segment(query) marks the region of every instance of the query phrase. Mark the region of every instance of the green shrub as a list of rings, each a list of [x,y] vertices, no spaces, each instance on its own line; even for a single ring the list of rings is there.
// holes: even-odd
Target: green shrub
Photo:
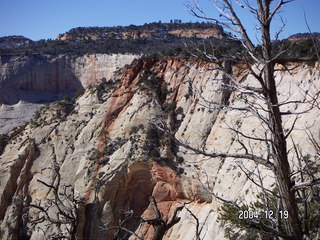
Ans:
[[[0,134],[0,155],[2,154],[5,148],[8,143],[8,139],[9,140],[7,135],[5,134]]]
[[[78,89],[75,94],[75,99],[77,99],[81,97],[85,92],[85,89],[83,88],[79,89]]]
[[[71,96],[66,95],[63,97],[63,101],[67,102],[71,102],[72,101],[70,97]]]

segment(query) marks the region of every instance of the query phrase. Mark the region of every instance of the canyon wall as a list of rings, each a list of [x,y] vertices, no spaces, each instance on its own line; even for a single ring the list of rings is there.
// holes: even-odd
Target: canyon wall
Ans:
[[[74,92],[79,89],[98,82],[103,78],[109,79],[116,70],[132,62],[132,60],[138,57],[137,55],[125,54],[114,54],[110,55],[98,54],[89,54],[82,56],[63,55],[55,56],[35,54],[34,55],[12,56],[2,55],[0,65],[0,103],[14,104],[21,100],[29,102],[42,102],[51,101],[58,95]]]
[[[61,55],[55,57],[47,55],[39,55],[19,56],[2,55],[0,63],[0,134],[5,133],[14,128],[30,120],[43,104],[55,101],[66,96],[73,96],[77,90],[93,85],[99,82],[103,79],[107,81],[113,76],[114,72],[126,65],[131,63],[139,55],[123,54],[88,54],[83,56]]]
[[[1,233],[5,239],[48,239],[58,233],[67,233],[73,223],[67,221],[57,224],[49,223],[48,218],[38,209],[45,208],[53,220],[57,215],[59,205],[55,204],[55,191],[49,186],[57,186],[59,194],[72,192],[75,205],[63,197],[63,212],[70,214],[77,213],[75,233],[78,239],[112,239],[116,235],[129,238],[128,231],[116,232],[117,226],[132,213],[134,217],[122,226],[146,239],[152,239],[153,227],[146,222],[140,222],[139,217],[150,219],[154,217],[148,197],[153,196],[164,220],[168,222],[178,207],[187,204],[178,214],[180,220],[167,231],[163,239],[170,240],[196,240],[196,216],[199,222],[200,238],[206,240],[224,240],[224,223],[218,220],[220,204],[212,193],[217,194],[224,199],[249,201],[255,199],[256,188],[239,168],[242,164],[248,169],[253,169],[257,166],[252,162],[231,158],[212,158],[193,153],[175,143],[168,135],[159,129],[168,126],[173,134],[181,141],[197,148],[209,151],[242,152],[234,131],[230,131],[230,125],[246,134],[264,135],[260,122],[250,114],[242,115],[223,106],[241,107],[243,103],[239,95],[222,88],[224,76],[214,65],[197,60],[161,59],[138,60],[116,72],[110,80],[88,89],[73,102],[65,100],[51,104],[41,110],[39,115],[30,122],[9,133],[0,155],[0,211]],[[313,96],[320,88],[319,62],[312,66],[301,63],[289,63],[285,66],[276,66],[284,70],[276,72],[280,99],[292,98],[302,100],[308,96]],[[292,135],[304,153],[316,154],[304,130],[307,126],[319,142],[319,108],[313,108],[298,119]],[[85,86],[98,80],[105,75],[93,74],[73,67],[75,76],[88,76],[80,83]],[[254,79],[239,71],[240,66],[233,66],[232,70],[242,84],[254,83]],[[305,111],[311,107],[307,102],[298,106],[286,106],[283,111]],[[290,127],[296,116],[289,115],[284,117],[286,130]],[[251,147],[254,152],[263,155],[263,147],[256,143]],[[76,61],[78,65],[92,62],[90,57]],[[137,239],[133,234],[130,239]],[[274,184],[271,177],[269,183]]]

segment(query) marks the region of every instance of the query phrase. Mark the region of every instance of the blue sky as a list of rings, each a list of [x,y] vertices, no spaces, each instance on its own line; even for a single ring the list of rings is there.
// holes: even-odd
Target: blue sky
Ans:
[[[188,0],[0,0],[0,36],[17,35],[22,35],[33,40],[46,39],[50,38],[54,39],[59,33],[63,33],[75,27],[100,26],[137,25],[157,21],[168,22],[172,19],[180,19],[184,21],[197,21],[197,19],[189,14],[184,5]],[[320,32],[320,0],[298,0],[287,5],[281,13],[287,23],[285,31],[281,37],[287,37],[295,33],[302,32],[308,32],[304,20],[303,11],[305,11],[307,16],[310,27],[313,32]],[[255,35],[253,20],[246,15],[241,14],[251,36]],[[208,14],[214,16],[215,12],[209,0],[200,0],[201,4]],[[279,27],[279,23],[276,19],[274,26],[275,28]]]

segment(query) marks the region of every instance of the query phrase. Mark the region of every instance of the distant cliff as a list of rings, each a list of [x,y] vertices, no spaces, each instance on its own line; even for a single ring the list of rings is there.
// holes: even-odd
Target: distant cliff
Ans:
[[[31,119],[35,112],[44,104],[61,99],[65,96],[74,96],[79,90],[102,81],[109,81],[115,72],[127,64],[129,64],[140,55],[124,54],[87,54],[82,56],[66,55],[50,56],[52,55],[35,54],[37,55],[26,55],[18,56],[4,55],[0,56],[0,134],[7,132],[13,128],[18,126]]]
[[[135,39],[142,38],[146,39],[151,38],[160,39],[164,39],[172,37],[199,38],[222,38],[226,36],[224,32],[223,28],[215,24],[209,23],[159,23],[155,22],[155,23],[146,24],[141,26],[132,25],[124,27],[86,27],[88,28],[81,27],[72,29],[66,33],[58,35],[57,40],[68,40],[72,41],[79,40],[81,41],[86,40],[119,39]]]
[[[310,39],[315,39],[319,41],[320,39],[320,33],[297,33],[299,34],[290,35],[292,36],[288,37],[288,40],[293,41],[302,41]]]
[[[104,78],[108,80],[116,70],[132,62],[132,60],[138,57],[137,55],[126,54],[100,55],[99,54],[79,56],[65,55],[54,56],[37,54],[39,55],[21,56],[8,56],[2,55],[0,65],[0,103],[12,104],[16,103],[20,100],[31,102],[44,102],[52,100],[50,94],[65,93],[72,93],[79,89],[98,82]]]
[[[228,36],[219,25],[207,23],[152,23],[139,26],[132,25],[125,27],[78,27],[58,36],[56,40],[41,40],[33,42],[27,45],[22,45],[15,48],[0,48],[0,54],[12,55],[21,54],[48,54],[52,55],[63,54],[70,54],[81,55],[89,53],[114,54],[120,53],[143,54],[148,54],[161,53],[165,55],[177,55],[183,51],[185,43],[203,44],[204,39],[210,40],[215,44],[224,44],[229,41]]]

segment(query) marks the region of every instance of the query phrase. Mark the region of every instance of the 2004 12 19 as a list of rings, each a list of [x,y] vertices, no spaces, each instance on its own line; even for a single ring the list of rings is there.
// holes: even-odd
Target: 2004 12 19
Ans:
[[[258,210],[239,210],[238,218],[241,219],[245,220],[246,219],[259,219],[263,218],[268,219],[273,219],[277,218],[284,219],[288,219],[289,217],[288,211],[286,210],[282,210],[275,212],[272,210],[256,211]]]

